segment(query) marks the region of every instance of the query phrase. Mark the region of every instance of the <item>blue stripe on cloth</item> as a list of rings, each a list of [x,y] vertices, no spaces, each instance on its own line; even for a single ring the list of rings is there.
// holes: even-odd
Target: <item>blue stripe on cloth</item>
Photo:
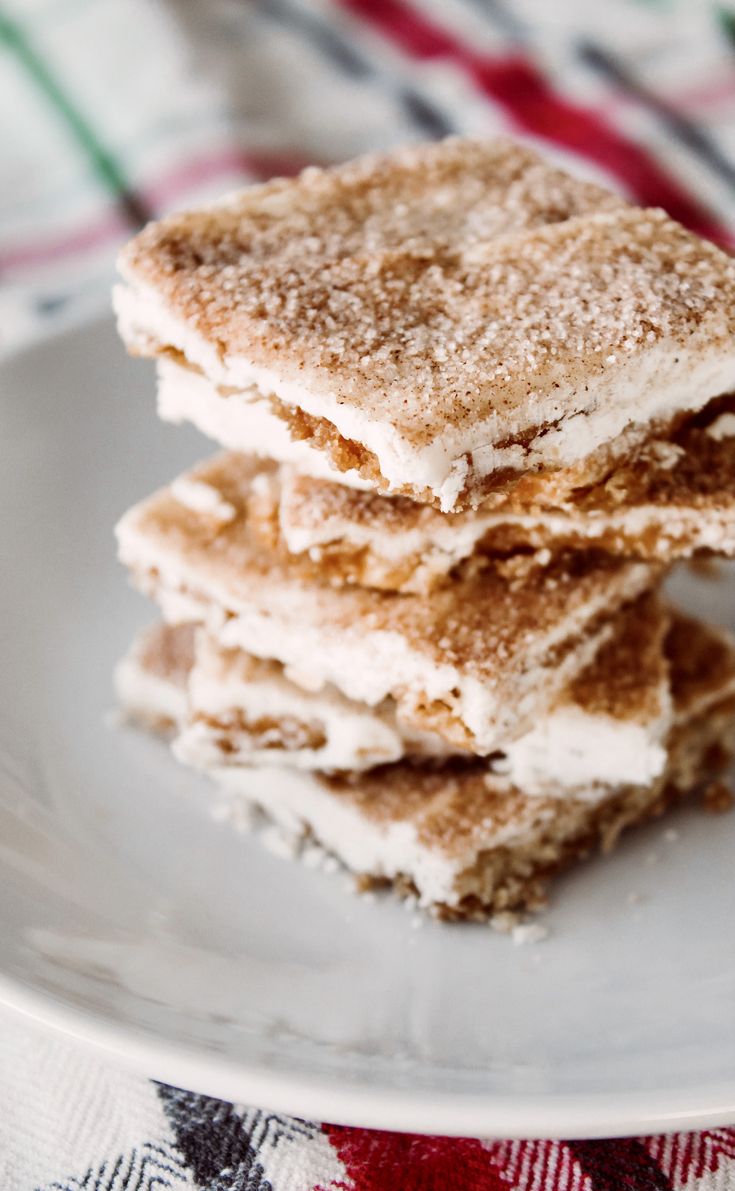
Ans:
[[[306,41],[335,67],[347,76],[375,81],[387,89],[402,109],[405,117],[424,135],[433,139],[439,139],[457,131],[452,121],[435,103],[415,88],[407,86],[382,68],[378,68],[356,43],[340,33],[336,25],[320,18],[316,14],[282,0],[258,0],[257,6],[260,13],[283,24]]]
[[[658,96],[635,77],[632,71],[617,58],[598,45],[586,41],[579,44],[578,53],[583,61],[634,99],[642,106],[655,114],[673,138],[683,144],[709,168],[735,190],[735,163],[728,159],[709,135],[690,118]]]

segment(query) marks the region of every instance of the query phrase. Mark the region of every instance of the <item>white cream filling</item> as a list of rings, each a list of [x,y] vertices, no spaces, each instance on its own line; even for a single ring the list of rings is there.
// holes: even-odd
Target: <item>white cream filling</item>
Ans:
[[[235,710],[253,721],[264,717],[275,719],[292,718],[318,727],[327,739],[324,746],[314,749],[301,748],[288,751],[278,744],[278,731],[274,736],[274,747],[259,749],[248,745],[248,734],[237,729],[224,732],[242,752],[230,754],[228,763],[236,764],[246,760],[248,764],[292,765],[299,768],[328,770],[361,770],[400,759],[404,753],[404,742],[391,714],[349,703],[337,690],[328,687],[313,695],[305,692],[281,675],[240,679],[218,673],[208,673],[205,665],[195,664],[189,679],[190,712],[225,718]],[[181,733],[175,749],[182,759],[201,768],[223,763],[223,751],[216,742],[221,729],[212,730],[205,724],[190,720]]]
[[[142,666],[132,653],[120,660],[115,668],[113,678],[116,694],[123,709],[144,719],[167,719],[177,726],[184,719],[187,708],[187,697],[186,688],[177,685],[169,679],[157,676]]]
[[[296,555],[306,553],[343,542],[357,549],[369,548],[378,557],[389,563],[398,563],[412,557],[438,556],[447,571],[473,552],[487,528],[474,525],[457,526],[456,532],[444,534],[439,530],[436,535],[417,529],[385,534],[376,526],[371,527],[356,525],[347,521],[326,520],[318,524],[304,526],[288,519],[288,514],[281,505],[280,529],[289,553]]]
[[[330,466],[325,456],[305,441],[292,439],[285,422],[273,413],[268,403],[257,390],[233,396],[224,396],[200,374],[166,359],[160,359],[157,364],[158,380],[157,408],[161,419],[173,424],[189,422],[208,437],[231,450],[296,465],[303,474],[360,489],[370,488],[355,471],[339,473]]]
[[[528,733],[507,746],[503,762],[493,767],[529,796],[575,796],[594,801],[609,795],[609,787],[620,785],[647,785],[660,776],[666,766],[668,755],[664,740],[671,718],[670,711],[649,724],[590,714],[570,703],[545,717]]]
[[[422,556],[428,553],[446,556],[447,569],[471,554],[492,520],[479,514],[458,514],[449,518],[443,515],[432,516],[425,526],[409,529],[386,527],[377,519],[368,525],[337,516],[327,516],[317,522],[304,525],[299,520],[298,506],[294,517],[289,504],[288,477],[285,477],[280,501],[279,518],[280,529],[285,543],[290,553],[299,554],[344,541],[358,549],[368,547],[386,561],[397,562],[415,555]],[[498,523],[504,523],[505,519],[497,518]]]
[[[735,413],[723,413],[706,430],[707,435],[716,441],[721,441],[735,436]]]
[[[673,505],[664,509],[647,506],[631,509],[626,513],[601,519],[599,532],[619,532],[634,538],[655,527],[661,538],[675,542],[681,538],[692,536],[690,554],[696,550],[721,550],[730,553],[735,547],[735,514],[724,509],[719,513],[711,513],[706,519],[696,507],[677,507]],[[580,517],[574,526],[575,530],[584,526],[584,519]],[[592,538],[591,532],[587,535]]]
[[[223,767],[214,760],[202,759],[201,765],[226,793],[233,817],[240,818],[238,802],[257,806],[292,836],[309,832],[351,870],[392,879],[401,874],[414,880],[422,905],[438,902],[455,905],[459,897],[456,886],[458,876],[472,864],[481,850],[500,847],[508,843],[523,845],[523,834],[512,821],[499,827],[491,821],[484,823],[485,835],[473,831],[471,844],[462,852],[449,856],[438,841],[430,847],[421,842],[411,821],[377,822],[364,815],[349,802],[330,791],[317,776],[284,768]],[[118,669],[125,675],[119,688],[127,706],[156,718],[163,715],[174,720],[183,713],[184,692],[169,680],[157,678],[143,671],[133,657]],[[559,734],[560,718],[567,717],[568,725],[574,722],[576,709],[568,706],[549,719],[548,740]],[[591,784],[589,789],[574,788],[574,797],[595,801],[609,795],[610,791]],[[578,725],[584,726],[585,738],[595,748],[601,744],[600,736],[590,738],[591,716],[578,715]],[[628,781],[636,783],[644,778],[640,761],[627,771]],[[187,750],[174,749],[189,764],[194,760]],[[582,770],[576,769],[572,779],[583,787]],[[661,772],[657,763],[650,766],[650,781]],[[522,787],[519,773],[510,780]],[[652,762],[655,755],[651,745],[647,753]],[[612,737],[602,743],[612,745]],[[612,770],[607,779],[613,783]],[[548,796],[549,790],[537,791]]]
[[[685,349],[678,349],[679,365],[672,366],[672,348],[669,344],[652,347],[642,358],[631,362],[615,388],[615,401],[610,401],[610,378],[589,376],[583,411],[567,415],[557,429],[543,430],[526,446],[497,447],[494,442],[526,431],[528,422],[520,414],[503,420],[495,416],[475,423],[461,435],[451,427],[436,435],[429,446],[417,447],[392,425],[370,419],[359,407],[338,402],[332,395],[318,395],[240,357],[225,360],[225,378],[214,382],[240,389],[255,385],[263,394],[273,394],[281,401],[331,423],[344,438],[361,443],[376,456],[382,474],[392,488],[410,484],[418,489],[427,488],[440,498],[443,512],[454,509],[468,471],[467,455],[475,475],[480,477],[508,468],[521,470],[573,465],[622,433],[631,422],[670,419],[677,411],[700,408],[711,398],[735,386],[735,352],[729,357],[702,358],[702,353],[693,353],[688,361]],[[572,406],[582,400],[576,391],[536,400],[536,424],[554,419],[559,404]]]
[[[243,746],[244,757],[231,756],[228,763],[205,727],[194,723],[183,731],[177,751],[182,759],[200,768],[231,763],[285,765],[312,770],[359,770],[405,758],[419,751],[437,755],[448,752],[440,740],[419,740],[398,728],[391,712],[352,706],[333,689],[309,696],[284,679],[243,683],[202,679],[194,668],[190,686],[191,709],[217,716],[237,709],[249,716],[293,717],[320,724],[327,737],[327,744],[319,750],[297,750],[285,756],[283,749],[255,750]],[[664,738],[671,724],[671,708],[667,690],[661,690],[662,713],[656,720],[644,723],[591,714],[569,703],[548,714],[530,731],[507,746],[502,762],[493,762],[493,769],[529,796],[568,797],[571,792],[592,802],[608,796],[610,786],[649,784],[662,774],[668,757]]]
[[[382,474],[392,488],[407,485],[432,491],[440,500],[443,511],[452,511],[462,488],[461,462],[469,456],[472,470],[479,477],[507,468],[565,467],[580,461],[601,445],[615,439],[631,423],[670,418],[678,411],[701,408],[707,401],[735,387],[735,349],[692,350],[664,340],[626,358],[624,368],[612,356],[606,372],[588,375],[583,387],[554,390],[552,395],[534,394],[534,423],[536,427],[557,420],[559,408],[571,410],[556,429],[544,429],[526,446],[497,447],[496,443],[530,429],[525,405],[508,415],[467,422],[461,429],[449,425],[426,445],[418,446],[394,424],[375,419],[360,401],[348,403],[330,393],[313,391],[239,355],[223,356],[201,335],[175,316],[155,291],[130,275],[128,287],[116,287],[115,300],[121,334],[129,346],[146,345],[152,338],[164,346],[172,346],[204,372],[210,384],[248,391],[254,387],[333,425],[343,437],[360,443],[376,456]]]
[[[258,593],[253,591],[253,604],[248,606],[233,600],[231,592],[208,577],[206,591],[202,585],[203,575],[177,558],[167,557],[133,525],[134,509],[122,518],[117,528],[121,562],[128,566],[141,587],[156,599],[169,623],[192,620],[205,624],[224,648],[240,648],[260,658],[273,659],[304,676],[304,685],[315,691],[330,681],[351,699],[376,707],[397,687],[411,687],[436,699],[464,680],[454,666],[437,664],[416,654],[400,634],[383,630],[362,632],[346,630],[338,638],[324,622],[317,592],[294,585],[281,590],[273,586],[263,593],[263,606],[258,605]],[[155,579],[150,578],[149,572],[158,572]],[[222,615],[225,607],[232,615]],[[482,702],[482,686],[477,699]]]
[[[320,844],[337,856],[351,871],[391,879],[401,875],[412,879],[419,893],[420,904],[427,906],[436,903],[455,905],[460,897],[456,888],[457,877],[470,866],[483,848],[499,847],[518,836],[512,823],[500,827],[487,823],[486,838],[474,842],[465,853],[455,856],[443,851],[439,843],[429,847],[419,839],[414,825],[408,821],[388,821],[378,823],[361,814],[352,804],[334,794],[314,776],[287,770],[216,770],[212,774],[229,797],[253,803],[291,834],[298,835],[308,829]]]

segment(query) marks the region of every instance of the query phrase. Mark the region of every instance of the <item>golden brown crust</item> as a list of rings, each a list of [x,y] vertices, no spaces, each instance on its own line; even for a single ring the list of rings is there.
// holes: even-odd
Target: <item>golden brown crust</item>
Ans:
[[[243,352],[264,366],[275,360],[302,379],[316,368],[326,386],[341,386],[348,401],[351,376],[360,376],[383,400],[399,379],[394,373],[407,365],[409,374],[422,367],[438,399],[446,401],[452,363],[426,351],[433,336],[418,331],[441,318],[448,320],[433,342],[446,341],[455,322],[466,327],[472,302],[458,301],[459,273],[469,295],[481,286],[487,271],[484,255],[487,243],[503,244],[508,233],[551,230],[590,212],[625,212],[625,203],[605,190],[576,180],[543,163],[534,153],[510,142],[450,141],[381,157],[365,158],[328,171],[308,170],[296,180],[280,180],[245,191],[231,201],[206,210],[174,216],[146,228],[126,249],[122,261],[129,272],[156,286],[180,316],[228,353]],[[464,366],[461,385],[453,378],[454,412],[471,376]],[[507,351],[497,351],[498,359],[508,359]]]
[[[680,720],[695,714],[704,714],[713,697],[718,697],[721,692],[735,690],[735,656],[730,635],[680,612],[673,617],[666,638],[666,652],[670,660],[672,696]]]
[[[667,438],[687,415],[678,414],[669,420],[657,420],[629,426],[610,442],[601,445],[578,462],[567,467],[533,471],[522,465],[494,470],[486,476],[477,475],[471,469],[453,511],[507,509],[520,512],[532,509],[553,508],[575,498],[576,494],[605,480],[621,461],[633,456],[652,439]],[[309,446],[322,453],[332,468],[340,473],[354,473],[387,499],[402,498],[440,510],[440,499],[431,489],[410,484],[391,484],[382,473],[377,456],[362,444],[346,438],[326,418],[316,417],[297,407],[291,407],[270,394],[269,403],[271,411],[287,425],[294,441],[306,441]],[[538,434],[553,427],[541,425],[504,441],[503,446],[525,445]]]
[[[730,812],[735,804],[735,796],[731,784],[721,780],[715,780],[707,785],[703,794],[703,807],[707,813],[716,815]]]
[[[670,630],[671,615],[655,594],[645,596],[633,606],[618,615],[614,634],[602,646],[595,659],[570,685],[566,699],[591,715],[600,715],[619,720],[645,721],[661,714],[661,693],[669,684],[669,653],[664,651],[664,640]]]
[[[425,766],[411,774],[403,771],[396,785],[390,767],[367,774],[358,799],[343,779],[324,779],[340,797],[345,795],[372,821],[411,821],[421,842],[452,856],[473,855],[473,840],[481,841],[490,822],[497,829],[499,841],[476,849],[469,865],[459,871],[455,883],[456,903],[434,907],[439,916],[448,919],[481,919],[507,910],[536,910],[543,902],[548,879],[596,851],[611,852],[623,831],[660,814],[721,771],[735,752],[735,703],[731,697],[711,707],[709,713],[677,728],[669,743],[670,759],[664,777],[649,787],[625,787],[597,803],[571,798],[530,798],[481,774],[478,762],[454,773],[444,765],[428,775]],[[395,884],[399,893],[416,892],[409,879],[399,877]]]
[[[727,352],[735,330],[735,270],[725,253],[690,234],[659,211],[634,209],[601,189],[566,177],[525,149],[506,142],[448,141],[256,187],[210,209],[173,216],[145,229],[124,251],[121,265],[130,280],[153,288],[176,318],[207,341],[221,357],[242,358],[278,377],[396,431],[402,442],[420,450],[449,429],[457,442],[477,424],[488,424],[488,442],[516,441],[589,408],[593,386],[596,402],[616,399],[627,371],[659,344],[697,354]],[[375,469],[363,445],[332,437],[339,467]],[[478,501],[514,476],[494,475],[460,499]],[[560,466],[551,457],[543,470]]]
[[[442,759],[404,761],[379,767],[365,773],[324,776],[322,780],[335,795],[346,800],[371,822],[412,821],[420,841],[450,855],[463,855],[475,839],[487,834],[489,823],[498,834],[511,824],[515,834],[522,835],[531,825],[548,821],[553,831],[560,808],[567,804],[578,806],[579,799],[529,797],[489,770],[487,759],[460,756]],[[658,792],[669,782],[687,788],[693,784],[692,765],[707,764],[712,745],[729,742],[729,734],[735,730],[735,648],[731,638],[725,638],[705,625],[677,612],[673,617],[666,641],[677,720],[668,740],[670,759]],[[640,607],[640,617],[623,637],[623,648],[631,659],[636,638],[644,644],[646,619],[656,635],[662,631],[654,601]],[[603,672],[609,665],[614,674],[614,659],[604,658],[596,679],[601,683]],[[628,794],[626,790],[603,801],[601,806],[606,809]],[[584,694],[597,684],[591,679],[582,685]],[[621,663],[617,679],[626,679]],[[587,814],[594,816],[592,805],[586,802]],[[686,640],[693,642],[691,655],[686,649]],[[655,661],[655,647],[649,651]]]
[[[724,555],[735,553],[735,433],[717,435],[720,419],[735,417],[735,397],[728,396],[710,403],[706,410],[675,428],[670,438],[653,438],[603,481],[566,494],[560,505],[546,504],[548,492],[540,500],[522,507],[515,496],[472,513],[444,514],[404,497],[389,497],[306,476],[284,466],[271,494],[270,538],[287,549],[290,540],[305,544],[291,555],[304,574],[327,572],[332,583],[355,583],[387,590],[424,591],[448,580],[459,565],[486,565],[521,551],[552,551],[595,548],[615,555],[668,562],[710,549]],[[450,531],[455,529],[455,542],[475,526],[474,538],[468,537],[464,555],[452,553]]]
[[[128,248],[124,258],[132,272],[153,283],[179,314],[229,354],[241,355],[305,382],[318,375],[320,387],[351,403],[359,378],[361,406],[386,412],[389,405],[405,433],[421,444],[439,423],[455,425],[525,401],[543,371],[548,386],[579,380],[579,365],[600,373],[610,353],[632,354],[665,336],[683,344],[706,325],[709,340],[720,340],[733,331],[725,315],[712,316],[713,288],[725,306],[735,290],[727,258],[657,212],[626,208],[598,191],[592,207],[607,206],[607,212],[537,226],[518,240],[506,234],[482,241],[457,218],[452,223],[453,236],[444,243],[428,213],[428,235],[386,234],[384,196],[376,181],[362,177],[363,195],[376,204],[375,225],[366,224],[364,207],[349,205],[349,169],[320,175],[310,172],[300,185],[308,191],[305,214],[296,182],[282,184],[278,202],[264,192],[245,192],[240,201],[150,225]],[[422,410],[432,409],[431,428],[404,404],[407,391],[423,393]],[[458,153],[457,185],[477,185]],[[441,356],[438,346],[451,343],[464,347]],[[297,204],[291,213],[283,200],[288,191]],[[492,402],[482,396],[493,377]],[[421,171],[413,171],[412,187],[422,183]]]

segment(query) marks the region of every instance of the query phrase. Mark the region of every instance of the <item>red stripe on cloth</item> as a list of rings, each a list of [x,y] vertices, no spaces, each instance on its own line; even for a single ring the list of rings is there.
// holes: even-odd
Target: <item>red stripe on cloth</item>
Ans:
[[[290,176],[300,171],[307,164],[306,160],[290,156],[253,151],[225,149],[217,153],[197,156],[180,163],[140,191],[146,203],[158,211],[172,204],[194,187],[219,179],[229,178],[234,183],[248,181],[262,181],[277,175]],[[84,226],[53,236],[0,250],[0,271],[10,273],[16,270],[52,264],[66,257],[79,256],[118,242],[131,230],[126,221],[113,211]]]
[[[450,1187],[468,1191],[509,1191],[509,1184],[497,1169],[490,1152],[478,1140],[437,1138],[324,1125],[323,1129],[344,1166],[350,1181],[327,1188],[315,1187],[313,1191],[333,1191],[334,1186],[343,1186],[352,1191],[447,1191]]]
[[[660,1135],[642,1139],[647,1150],[666,1174],[675,1188],[683,1188],[690,1184],[692,1180],[701,1179],[704,1175],[717,1173],[724,1164],[731,1163],[735,1166],[735,1128],[722,1128],[697,1132],[672,1135]]]
[[[725,77],[712,79],[695,87],[687,87],[681,84],[675,91],[672,87],[670,94],[662,96],[673,104],[678,104],[682,110],[691,113],[699,109],[706,110],[724,104],[730,104],[735,97],[735,74],[731,73]]]
[[[639,1139],[627,1138],[608,1141],[578,1141],[569,1143],[570,1148],[587,1175],[594,1191],[673,1191],[673,1184]]]
[[[494,1159],[506,1182],[513,1188],[519,1188],[523,1191],[594,1191],[592,1184],[580,1166],[567,1143],[562,1141],[542,1140],[534,1141],[504,1140],[487,1143],[487,1149]]]
[[[230,174],[235,178],[263,181],[276,176],[293,176],[311,162],[297,157],[231,148],[224,148],[216,152],[196,157],[178,164],[167,174],[143,190],[146,199],[158,210],[164,208],[189,189]]]
[[[126,220],[116,212],[110,212],[94,222],[77,229],[65,232],[59,235],[0,250],[0,272],[9,273],[13,270],[53,263],[68,256],[82,255],[121,238],[131,230]]]
[[[651,206],[662,206],[675,218],[700,234],[719,241],[730,242],[730,234],[704,206],[691,196],[636,142],[630,140],[592,112],[555,94],[549,83],[532,63],[520,55],[493,57],[467,47],[417,9],[402,0],[339,0],[344,7],[375,26],[405,52],[418,59],[450,61],[465,72],[481,92],[504,107],[518,129],[562,146],[592,161],[620,180],[641,204]]]

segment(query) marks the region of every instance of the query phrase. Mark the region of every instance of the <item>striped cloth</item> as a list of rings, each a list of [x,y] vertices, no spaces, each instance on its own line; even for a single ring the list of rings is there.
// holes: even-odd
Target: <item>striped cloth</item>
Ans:
[[[497,1141],[410,1136],[305,1121],[153,1083],[98,1060],[79,1047],[7,1021],[0,1030],[0,1178],[1,1191],[731,1191],[735,1184],[735,1128],[605,1141]]]
[[[724,4],[685,0],[222,0],[7,0],[0,8],[0,344],[9,348],[65,313],[106,302],[115,246],[150,216],[214,196],[235,185],[392,144],[462,132],[508,132],[528,139],[560,160],[646,204],[658,204],[699,232],[735,248],[735,13]],[[735,1191],[735,1129],[607,1142],[493,1142],[407,1137],[298,1121],[172,1089],[120,1071],[70,1045],[7,1022],[0,1027],[0,1179],[1,1191],[184,1188],[218,1191],[446,1191],[576,1191]]]
[[[0,332],[7,344],[34,322],[77,300],[103,301],[116,245],[150,216],[213,196],[243,182],[296,171],[307,162],[342,160],[364,150],[459,132],[509,132],[529,139],[582,172],[608,182],[642,203],[663,205],[678,219],[724,244],[735,244],[735,13],[704,0],[604,0],[304,0],[160,0],[6,0],[0,7],[0,142],[3,147],[0,180]]]

